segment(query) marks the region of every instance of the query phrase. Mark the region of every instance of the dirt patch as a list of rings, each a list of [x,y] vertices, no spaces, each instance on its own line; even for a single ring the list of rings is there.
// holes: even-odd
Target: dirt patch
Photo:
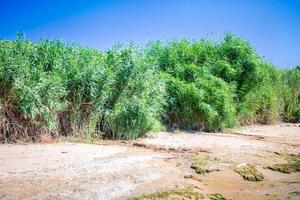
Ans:
[[[159,189],[159,187],[173,187],[177,185],[182,185],[184,180],[182,172],[177,168],[175,163],[164,161],[170,156],[165,154],[148,151],[141,151],[135,148],[110,145],[97,145],[66,143],[60,143],[56,144],[5,145],[0,145],[0,158],[1,162],[0,171],[0,193],[3,199],[47,199],[51,198],[56,199],[122,199],[125,197],[151,190]]]

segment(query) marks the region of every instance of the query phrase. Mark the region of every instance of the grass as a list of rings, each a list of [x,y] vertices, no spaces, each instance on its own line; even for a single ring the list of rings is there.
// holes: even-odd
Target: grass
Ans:
[[[299,96],[300,92],[300,66],[290,70],[286,70],[282,72],[283,90],[282,89],[284,104],[284,110],[283,117],[285,121],[292,122],[299,122],[300,118],[300,100]]]
[[[195,172],[199,174],[203,174],[208,173],[214,171],[218,171],[218,169],[212,166],[213,161],[210,160],[209,157],[205,156],[194,156],[192,159],[192,161],[191,168],[195,170]]]
[[[178,189],[163,191],[158,192],[151,194],[141,195],[143,196],[130,198],[127,200],[179,200],[177,199],[186,200],[198,200],[203,199],[203,195],[201,193],[193,191],[193,189],[189,188],[186,188],[182,189]]]
[[[269,166],[268,165],[268,169],[270,169],[274,171],[278,171],[283,173],[287,173],[298,172],[300,171],[300,161],[296,161],[294,162],[284,163],[280,164],[276,164]]]
[[[287,161],[286,163],[281,163],[268,166],[266,167],[271,170],[280,172],[284,173],[288,173],[299,172],[300,170],[300,155],[298,154],[286,154],[282,155],[288,160]],[[279,154],[281,155],[283,154]]]
[[[184,178],[186,179],[190,179],[200,182],[202,182],[201,178],[197,176],[191,175],[185,175]]]
[[[222,195],[218,193],[214,193],[214,194],[209,195],[209,198],[212,200],[230,200],[226,198]]]
[[[281,71],[258,55],[253,46],[241,38],[230,34],[225,35],[220,41],[182,39],[165,42],[153,42],[141,47],[134,45],[123,45],[112,48],[104,52],[94,49],[81,47],[75,44],[67,44],[61,41],[42,40],[36,43],[26,39],[19,33],[15,41],[0,41],[0,142],[7,142],[20,140],[31,141],[39,141],[41,135],[60,136],[84,136],[95,135],[99,138],[126,139],[132,139],[143,136],[146,132],[174,127],[188,129],[211,131],[220,131],[239,125],[254,123],[270,124],[277,121],[281,118],[286,121],[295,122],[300,121],[299,82],[300,67],[285,71]]]
[[[238,166],[235,168],[235,172],[236,172],[242,176],[245,180],[250,181],[254,181],[254,182],[258,181],[262,181],[264,178],[263,174],[256,169],[253,165],[245,164],[246,165]]]
[[[42,134],[70,136],[69,135],[83,136],[96,134],[103,138],[124,139],[136,138],[151,130],[155,130],[161,128],[161,113],[165,100],[164,83],[156,76],[154,66],[149,66],[133,47],[128,47],[120,49],[112,49],[106,52],[102,52],[92,49],[83,48],[75,45],[71,45],[58,41],[42,41],[38,43],[34,43],[19,36],[15,41],[0,42],[0,85],[1,89],[0,94],[0,121],[0,139],[14,141],[23,138],[27,140],[36,140]]]
[[[287,199],[290,200],[294,199],[298,199],[300,196],[300,191],[293,191],[295,192],[290,192]]]
[[[291,184],[296,184],[300,183],[300,181],[282,181],[282,183]]]

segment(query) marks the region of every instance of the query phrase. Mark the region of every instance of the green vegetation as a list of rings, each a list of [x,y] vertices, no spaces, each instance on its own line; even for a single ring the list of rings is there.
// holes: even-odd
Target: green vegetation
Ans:
[[[289,154],[284,156],[289,161],[285,163],[276,164],[269,166],[266,167],[274,171],[278,171],[284,173],[300,172],[300,155],[298,154]]]
[[[190,188],[185,188],[183,189],[178,189],[163,191],[151,194],[145,195],[138,197],[130,198],[127,200],[175,200],[179,199],[184,200],[198,200],[203,199],[203,195],[200,193],[194,191]]]
[[[293,191],[295,192],[290,192],[287,199],[290,200],[296,199],[294,200],[299,199],[300,195],[300,191]]]
[[[208,159],[210,158],[206,157],[200,156],[196,156],[192,158],[192,163],[191,168],[195,170],[195,172],[199,174],[203,174],[208,173],[214,171],[218,171],[218,169],[212,166],[213,163],[214,162]]]
[[[285,121],[294,122],[299,122],[300,120],[300,68],[298,65],[296,68],[289,70],[283,71],[282,75],[283,87],[282,89],[284,102],[284,112],[283,117]]]
[[[210,131],[219,130],[239,124],[246,124],[258,122],[267,124],[272,123],[278,120],[282,109],[282,102],[279,95],[280,73],[270,64],[261,59],[257,54],[252,46],[240,38],[229,34],[220,42],[215,42],[203,40],[196,41],[182,40],[166,43],[156,42],[147,46],[148,55],[154,63],[157,63],[160,69],[164,74],[163,78],[166,80],[167,94],[167,124],[171,125],[176,124],[181,128],[202,129]]]
[[[245,180],[252,181],[262,181],[264,178],[263,174],[256,169],[253,165],[245,164],[247,165],[239,166],[235,169],[235,172],[239,173]]]
[[[2,122],[0,128],[1,140],[8,139],[15,140],[19,138],[34,139],[42,133],[46,133],[66,135],[97,134],[119,139],[135,138],[160,126],[160,118],[164,104],[164,82],[156,75],[155,71],[133,47],[118,49],[112,49],[104,53],[99,52],[93,49],[88,49],[73,45],[68,45],[58,41],[45,41],[35,44],[20,37],[16,41],[10,42],[4,41],[0,43],[0,82],[1,118]]]
[[[230,200],[226,198],[222,195],[218,193],[214,193],[214,194],[209,195],[209,198],[212,200]]]
[[[199,40],[195,41],[185,39],[168,42],[153,42],[141,48],[133,45],[116,47],[104,52],[58,41],[50,41],[46,40],[36,43],[23,39],[22,35],[18,35],[16,41],[0,41],[0,141],[33,140],[38,140],[41,134],[58,135],[88,135],[118,139],[127,139],[140,137],[148,131],[174,127],[199,130],[216,131],[241,124],[258,123],[270,124],[282,119],[292,122],[300,122],[299,96],[300,72],[299,67],[285,71],[280,71],[259,57],[254,48],[241,38],[228,34],[219,42],[207,40]]]

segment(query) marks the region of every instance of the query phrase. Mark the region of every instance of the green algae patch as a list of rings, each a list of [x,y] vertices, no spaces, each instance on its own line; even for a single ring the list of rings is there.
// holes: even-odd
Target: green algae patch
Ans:
[[[139,197],[136,197],[130,198],[127,200],[179,200],[177,199],[186,200],[198,200],[203,199],[203,195],[200,193],[195,191],[191,188],[185,188],[183,189],[178,189],[163,191],[158,192],[150,194],[143,195]]]
[[[209,194],[209,199],[212,200],[231,200],[227,198],[225,198],[222,194],[216,193],[215,193],[210,195]]]
[[[196,158],[196,156],[192,158],[192,163],[191,168],[194,169],[196,173],[201,174],[208,173],[212,171],[209,167],[208,169],[208,157],[203,157],[197,156]]]
[[[290,192],[287,199],[290,200],[294,200],[295,198],[295,200],[300,198],[300,191],[293,191],[295,192]]]
[[[283,173],[287,173],[298,172],[300,171],[300,161],[295,161],[297,162],[292,162],[280,164],[275,164],[271,166],[268,166],[267,168],[274,171],[278,171]]]
[[[245,180],[252,181],[262,181],[264,178],[263,174],[256,169],[253,165],[246,164],[242,164],[242,165],[237,166],[235,170],[234,171],[240,174]]]
[[[195,170],[195,172],[199,174],[203,174],[208,173],[213,171],[217,171],[219,170],[215,167],[213,167],[213,164],[217,161],[214,161],[210,160],[208,156],[194,156],[196,157],[192,157],[192,161],[191,168]]]
[[[300,183],[300,181],[282,181],[282,183],[289,184],[296,184]]]
[[[287,154],[283,155],[287,160],[287,162],[285,163],[276,164],[269,166],[266,167],[271,170],[280,172],[285,173],[300,172],[300,154]]]

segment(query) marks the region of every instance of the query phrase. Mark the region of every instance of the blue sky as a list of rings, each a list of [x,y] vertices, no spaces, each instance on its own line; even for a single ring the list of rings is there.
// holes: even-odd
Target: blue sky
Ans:
[[[42,1],[38,0],[26,1],[2,0],[0,5],[0,39],[14,39],[17,31],[23,31],[27,39],[39,40],[41,38],[50,38],[61,39],[67,42],[75,42],[83,46],[94,47],[104,50],[116,43],[134,41],[139,44],[143,44],[150,40],[163,40],[186,37],[194,39],[201,38],[218,38],[227,32],[231,32],[244,38],[254,45],[260,54],[279,67],[292,67],[300,64],[300,0],[181,0],[71,0],[46,0]]]

